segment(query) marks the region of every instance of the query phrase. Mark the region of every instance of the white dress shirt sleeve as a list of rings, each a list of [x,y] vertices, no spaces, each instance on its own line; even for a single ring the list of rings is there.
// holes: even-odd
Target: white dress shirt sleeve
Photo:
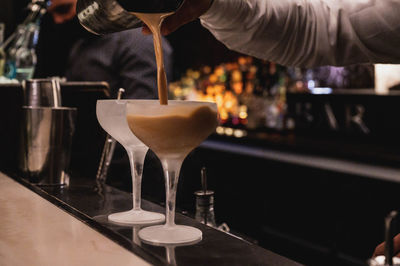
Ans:
[[[230,49],[285,65],[310,67],[325,65],[346,65],[358,63],[400,63],[400,0],[215,0],[207,12],[200,17],[202,25],[211,31],[215,37],[226,45]]]

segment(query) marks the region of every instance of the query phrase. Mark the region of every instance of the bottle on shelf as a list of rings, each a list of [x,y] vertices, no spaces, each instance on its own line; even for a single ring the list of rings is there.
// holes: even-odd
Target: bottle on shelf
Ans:
[[[3,76],[4,76],[4,70],[6,58],[6,55],[3,47],[4,41],[4,35],[5,25],[4,23],[0,23],[0,77]]]
[[[33,76],[37,60],[35,49],[37,42],[39,30],[39,27],[37,23],[31,23],[27,25],[24,40],[21,46],[16,50],[15,57],[15,78],[20,82],[24,80],[31,79]]]
[[[32,0],[27,7],[29,13],[22,23],[18,25],[16,29],[4,42],[0,47],[4,49],[5,51],[6,58],[3,76],[11,80],[17,79],[20,81],[32,77],[33,75],[36,64],[36,57],[35,48],[38,38],[41,18],[46,12],[49,1],[44,0]],[[16,76],[18,71],[18,77]]]
[[[12,42],[11,44],[6,51],[6,59],[4,71],[4,75],[9,79],[15,79],[16,75],[16,68],[15,64],[16,54],[17,50],[21,47],[25,39],[26,35],[26,29],[25,25],[20,24],[17,28],[12,38]]]

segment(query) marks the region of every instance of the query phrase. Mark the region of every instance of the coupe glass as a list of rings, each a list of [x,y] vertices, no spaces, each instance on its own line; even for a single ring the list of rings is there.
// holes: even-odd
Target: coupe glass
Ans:
[[[156,244],[178,244],[194,242],[202,239],[202,233],[199,229],[183,225],[175,225],[175,200],[179,174],[183,161],[190,151],[196,147],[214,131],[218,123],[217,114],[217,108],[216,104],[208,102],[169,101],[167,105],[160,105],[158,100],[129,100],[127,104],[127,118],[128,124],[133,133],[157,155],[161,161],[165,176],[166,198],[166,223],[163,225],[151,226],[140,230],[139,237],[145,242]]]
[[[96,110],[97,118],[103,129],[124,147],[128,154],[130,162],[132,181],[133,209],[128,211],[116,213],[109,215],[108,219],[114,222],[125,224],[152,224],[162,222],[165,220],[165,215],[158,213],[145,211],[141,209],[141,185],[143,169],[143,166],[148,147],[145,145],[133,135],[126,122],[126,106],[127,100],[98,100],[97,103]]]

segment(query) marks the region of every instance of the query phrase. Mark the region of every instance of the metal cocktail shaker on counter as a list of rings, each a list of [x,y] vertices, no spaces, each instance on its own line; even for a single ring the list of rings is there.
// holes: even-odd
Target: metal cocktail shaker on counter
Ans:
[[[180,7],[184,0],[78,0],[77,5],[77,15],[80,22],[84,28],[93,33],[98,34],[106,34],[125,30],[142,26],[142,22],[130,12],[151,13],[164,13],[175,12]]]
[[[21,134],[19,163],[23,176],[31,182],[39,185],[56,186],[63,186],[68,184],[68,169],[70,160],[72,139],[75,129],[75,123],[77,112],[76,108],[61,107],[61,102],[60,89],[58,81],[53,79],[46,80],[27,80],[23,86],[23,98],[24,100],[22,109]]]
[[[70,160],[72,139],[75,128],[76,108],[56,107],[41,107],[23,106],[22,111],[21,157],[20,155],[21,169],[28,180],[39,185],[62,186],[68,183],[67,173]]]

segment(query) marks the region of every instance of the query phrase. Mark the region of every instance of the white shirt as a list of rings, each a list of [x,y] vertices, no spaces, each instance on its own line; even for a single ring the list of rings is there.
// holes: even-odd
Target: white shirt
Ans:
[[[230,49],[285,65],[310,67],[324,65],[346,65],[358,63],[400,63],[400,0],[215,0],[207,12],[200,17],[203,26],[210,30],[216,38],[222,42]]]

